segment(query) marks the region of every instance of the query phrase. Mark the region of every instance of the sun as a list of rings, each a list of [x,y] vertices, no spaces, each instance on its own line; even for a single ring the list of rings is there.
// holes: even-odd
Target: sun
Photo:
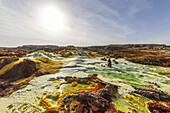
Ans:
[[[64,31],[65,27],[65,19],[63,14],[61,13],[63,12],[61,12],[54,7],[47,7],[43,9],[41,13],[41,20],[43,27],[49,31],[55,32]]]

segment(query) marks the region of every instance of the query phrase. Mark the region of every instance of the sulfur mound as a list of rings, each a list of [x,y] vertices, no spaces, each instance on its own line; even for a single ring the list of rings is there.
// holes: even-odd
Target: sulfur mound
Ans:
[[[0,98],[2,96],[9,95],[13,92],[21,88],[27,86],[31,78],[28,77],[32,77],[31,76],[36,70],[36,66],[35,62],[32,61],[28,59],[22,59],[24,60],[19,60],[15,62],[13,62],[7,65],[0,70],[0,92],[1,90],[0,94]],[[15,85],[10,83],[21,79],[26,79],[24,78],[28,78],[30,79],[28,79],[23,82],[21,82]]]
[[[15,64],[14,63],[12,67],[11,65],[12,68],[9,67],[11,66],[5,67],[0,70],[4,70],[5,71],[1,71],[0,75],[0,79],[4,79],[10,81],[10,82],[15,81],[19,79],[25,78],[28,77],[33,74],[36,70],[36,66],[35,62],[32,61],[28,59],[23,59],[23,61],[21,61]],[[7,68],[7,70],[3,69],[5,68]]]

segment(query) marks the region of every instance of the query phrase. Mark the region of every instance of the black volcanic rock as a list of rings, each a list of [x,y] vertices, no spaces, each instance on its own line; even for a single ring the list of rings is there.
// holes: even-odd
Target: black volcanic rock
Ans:
[[[119,63],[115,60],[112,60],[114,64],[118,64]]]

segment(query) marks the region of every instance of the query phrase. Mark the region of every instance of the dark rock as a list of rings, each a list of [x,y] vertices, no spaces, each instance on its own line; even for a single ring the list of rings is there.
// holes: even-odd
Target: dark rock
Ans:
[[[115,60],[112,60],[114,64],[118,64],[119,63]]]
[[[162,91],[151,89],[138,88],[134,86],[133,86],[135,89],[134,93],[136,93],[148,98],[153,100],[162,101],[170,101],[170,95],[169,95],[166,93]]]
[[[106,61],[108,60],[104,57],[102,58],[101,59],[101,60]]]
[[[165,57],[161,58],[162,57],[156,58],[156,55],[155,57],[151,58],[153,57],[148,57],[134,58],[128,59],[129,61],[142,64],[149,65],[163,66],[169,67],[170,65],[170,59],[168,58],[163,58]]]
[[[144,77],[144,75],[139,75],[139,77]]]
[[[109,57],[107,64],[108,67],[112,67],[111,64],[112,66],[111,61]]]

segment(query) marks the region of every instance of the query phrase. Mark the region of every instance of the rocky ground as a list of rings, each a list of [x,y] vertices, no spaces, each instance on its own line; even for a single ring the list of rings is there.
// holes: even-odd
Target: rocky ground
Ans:
[[[64,113],[114,113],[130,112],[135,113],[147,113],[151,112],[156,113],[166,113],[170,112],[170,93],[169,84],[170,78],[169,77],[170,73],[169,64],[169,47],[164,45],[126,45],[122,46],[118,45],[108,45],[110,46],[81,47],[67,46],[69,47],[47,46],[25,46],[11,49],[7,48],[1,48],[0,67],[0,111],[9,113],[14,112],[32,113],[33,112],[39,113],[43,112],[48,113],[55,113],[59,112]],[[38,49],[43,49],[49,52],[41,50],[37,52]]]
[[[47,45],[27,45],[21,46],[14,48],[0,48],[0,56],[15,56],[13,55],[20,57],[29,53],[34,52],[40,50],[44,50],[48,52],[60,53],[64,55],[67,50],[83,50],[96,52],[100,55],[105,55],[109,56],[113,58],[124,58],[132,62],[137,63],[148,65],[154,65],[159,66],[170,67],[170,46],[169,46],[162,44],[130,44],[120,45],[112,44],[114,45],[98,46],[79,47],[71,46],[65,46]]]

